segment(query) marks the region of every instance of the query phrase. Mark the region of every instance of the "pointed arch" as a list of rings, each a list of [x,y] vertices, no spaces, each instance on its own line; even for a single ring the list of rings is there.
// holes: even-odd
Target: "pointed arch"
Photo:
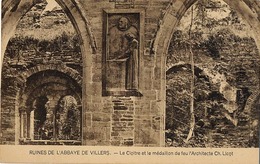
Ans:
[[[91,81],[92,77],[91,73],[92,61],[91,55],[96,53],[97,50],[95,38],[92,32],[91,26],[84,8],[83,8],[78,0],[55,0],[61,7],[69,18],[73,25],[80,41],[80,45],[83,63],[83,73],[82,82],[79,78],[77,81],[82,84],[82,100],[83,110],[87,103],[89,96],[86,96],[86,92],[92,92]],[[42,0],[2,0],[2,36],[1,41],[2,39],[1,48],[2,48],[1,53],[4,54],[8,43],[10,39],[13,35],[15,31],[20,19],[35,5],[42,2]],[[2,55],[0,61],[1,65],[3,62],[4,56]],[[2,72],[2,67],[0,67],[0,72]],[[16,139],[15,143],[18,143],[18,140]],[[0,125],[0,131],[2,128],[0,123]],[[15,127],[15,128],[17,132],[17,127]],[[1,73],[0,78],[1,80]],[[1,111],[0,116],[1,118]]]
[[[199,0],[172,0],[169,4],[164,13],[164,15],[156,35],[153,46],[155,53],[155,70],[158,70],[159,74],[158,79],[154,80],[159,80],[160,84],[161,91],[159,99],[163,100],[161,107],[161,114],[165,117],[166,109],[165,104],[166,106],[166,73],[167,69],[166,62],[168,52],[168,48],[170,44],[172,36],[175,31],[178,24],[186,12],[192,5]],[[224,0],[225,4],[226,3],[232,8],[245,20],[246,20],[250,27],[251,27],[258,50],[260,50],[260,22],[259,20],[260,16],[260,2],[256,0],[240,0],[236,1],[232,0]],[[161,126],[162,126],[161,135],[162,140],[160,144],[165,145],[164,141],[165,139],[164,130],[165,132],[165,118],[162,118],[161,121],[162,121]]]

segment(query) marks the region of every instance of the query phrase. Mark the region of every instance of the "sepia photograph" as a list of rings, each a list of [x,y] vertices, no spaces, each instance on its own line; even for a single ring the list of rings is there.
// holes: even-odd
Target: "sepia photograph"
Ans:
[[[154,158],[176,158],[176,155],[194,157],[211,156],[217,162],[217,157],[233,156],[233,162],[239,163],[233,150],[255,151],[259,159],[260,107],[260,0],[255,0],[59,0],[1,0],[1,74],[0,145],[28,149],[27,155],[37,157],[36,155],[63,155],[66,147],[65,155],[91,156],[95,155],[99,158],[103,155],[121,157],[123,162],[98,160],[99,163],[138,163],[124,160],[125,154],[132,157],[148,156],[150,151]],[[0,148],[0,162],[22,162],[20,161],[1,161],[5,148]],[[174,163],[174,161],[167,160],[160,163]],[[192,150],[202,149],[197,153]],[[187,163],[181,160],[176,163]],[[142,153],[143,148],[148,151]],[[151,163],[159,163],[155,160]],[[101,151],[96,151],[98,147]]]

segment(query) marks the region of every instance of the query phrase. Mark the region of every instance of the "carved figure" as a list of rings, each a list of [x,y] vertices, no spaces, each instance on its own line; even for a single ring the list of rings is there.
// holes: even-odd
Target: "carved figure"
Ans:
[[[136,90],[138,87],[138,65],[139,61],[138,40],[138,32],[137,28],[131,25],[129,19],[126,17],[121,17],[118,21],[117,25],[112,27],[109,31],[108,36],[109,34],[109,59],[117,61],[122,60],[126,60],[126,85],[125,85],[127,90]]]

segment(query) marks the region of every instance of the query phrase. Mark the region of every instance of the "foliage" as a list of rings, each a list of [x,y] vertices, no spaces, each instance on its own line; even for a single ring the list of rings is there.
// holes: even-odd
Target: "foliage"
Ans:
[[[216,117],[223,109],[223,103],[226,101],[223,101],[223,95],[218,92],[212,90],[212,83],[208,83],[205,79],[198,76],[195,77],[195,93],[194,91],[195,107],[194,111],[195,117],[195,124],[194,133],[188,144],[185,140],[189,131],[190,114],[189,114],[190,82],[191,72],[190,68],[186,68],[178,71],[173,74],[167,75],[166,106],[166,129],[168,129],[166,134],[166,138],[171,141],[169,146],[194,147],[206,147],[208,140],[208,130],[214,128],[218,119],[223,119],[223,117]]]
[[[240,88],[257,85],[255,78],[258,66],[255,65],[247,59],[250,55],[254,60],[258,53],[253,39],[249,37],[241,37],[229,28],[222,27],[214,30],[205,37],[205,31],[202,32],[200,29],[192,30],[190,39],[186,30],[178,30],[174,32],[169,48],[169,53],[167,61],[170,66],[170,62],[177,63],[189,62],[189,52],[187,50],[191,44],[194,55],[195,61],[198,61],[201,66],[206,67],[212,79],[208,80],[206,76],[200,76],[201,73],[195,73],[195,90],[194,94],[195,104],[195,121],[196,123],[193,135],[189,143],[185,142],[189,127],[189,114],[190,82],[191,72],[190,68],[185,66],[181,69],[176,69],[170,73],[167,73],[166,108],[166,129],[166,141],[170,146],[193,147],[206,147],[212,145],[217,146],[232,145],[229,141],[233,134],[231,133],[236,133],[237,128],[229,132],[231,123],[226,117],[224,113],[226,113],[225,104],[229,102],[219,90],[220,84],[223,79],[216,79],[217,75],[225,76],[227,84]],[[239,132],[240,139],[244,139],[248,132]],[[246,142],[237,140],[238,144],[245,147],[249,145]],[[242,108],[246,101],[241,99],[238,109]],[[218,143],[214,137],[220,137],[224,138],[222,142]],[[184,56],[188,53],[187,57]]]
[[[80,113],[78,109],[77,108],[77,103],[74,97],[70,96],[64,96],[59,103],[59,108],[57,113],[58,117],[57,119],[59,130],[59,139],[71,140],[75,140],[79,139],[80,135]]]
[[[22,36],[11,38],[9,42],[6,50],[6,54],[8,54],[10,58],[13,58],[17,56],[21,50],[24,51],[36,50],[40,52],[61,52],[65,50],[68,50],[76,52],[80,52],[80,48],[79,41],[78,37],[75,35],[72,37],[67,34],[64,32],[62,35],[57,37],[52,40],[42,40],[36,39],[32,37],[27,36],[25,37],[20,37]]]

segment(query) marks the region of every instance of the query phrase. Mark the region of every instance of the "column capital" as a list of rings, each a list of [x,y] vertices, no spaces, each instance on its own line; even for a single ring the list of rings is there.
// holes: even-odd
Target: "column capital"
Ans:
[[[21,106],[20,108],[19,106],[19,111],[22,112],[26,112],[27,111],[27,107],[23,106]]]

